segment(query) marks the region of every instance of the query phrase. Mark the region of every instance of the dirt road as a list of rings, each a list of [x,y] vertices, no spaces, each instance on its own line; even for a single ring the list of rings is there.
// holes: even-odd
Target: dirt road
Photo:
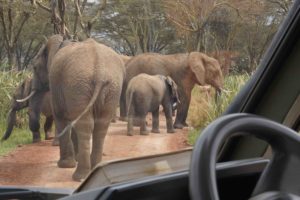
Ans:
[[[44,141],[36,144],[25,145],[16,149],[16,150],[5,156],[0,158],[0,185],[18,185],[50,187],[76,188],[80,183],[72,181],[71,177],[74,169],[64,169],[58,168],[56,163],[59,158],[59,150],[57,146],[51,146],[51,141]],[[161,134],[156,134],[150,133],[150,136],[142,136],[138,134],[139,132],[138,127],[135,128],[135,136],[126,136],[126,123],[120,121],[111,124],[105,141],[103,159],[105,161],[130,157],[134,157],[172,151],[185,148],[187,147],[186,140],[188,129],[178,130],[177,129],[175,134],[166,134],[164,117],[162,115],[160,124]]]

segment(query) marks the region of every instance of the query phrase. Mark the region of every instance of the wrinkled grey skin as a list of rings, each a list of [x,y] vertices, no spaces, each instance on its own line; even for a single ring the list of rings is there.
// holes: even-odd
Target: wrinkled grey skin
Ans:
[[[122,60],[124,63],[125,66],[126,64],[132,57],[132,56],[123,55],[119,54],[119,56]],[[118,117],[117,116],[117,111],[114,115],[114,116],[111,122],[114,123],[116,122]]]
[[[175,81],[178,86],[178,92],[181,103],[177,108],[176,118],[174,124],[174,128],[182,128],[187,125],[186,120],[191,98],[191,92],[195,84],[202,85],[212,85],[217,91],[221,91],[223,84],[223,75],[219,64],[217,60],[199,52],[192,52],[190,53],[185,53],[169,55],[164,55],[156,53],[146,53],[135,56],[128,61],[126,65],[126,78],[124,82],[120,102],[120,120],[125,120],[127,115],[126,110],[126,91],[129,81],[138,74],[145,73],[151,75],[162,74],[160,75],[169,76]]]
[[[39,132],[40,127],[39,120],[34,119],[36,115],[32,112],[32,106],[36,106],[30,102],[30,98],[28,101],[22,102],[18,102],[15,100],[24,98],[30,94],[31,90],[31,86],[32,80],[31,78],[28,78],[20,84],[16,89],[13,95],[13,99],[11,101],[10,110],[8,114],[7,123],[7,128],[2,138],[2,140],[7,140],[10,136],[12,132],[13,128],[16,123],[16,112],[28,107],[29,125],[31,132],[32,130],[33,139],[33,143],[41,141],[40,130]],[[53,137],[51,134],[51,130],[53,122],[53,118],[51,110],[50,98],[50,94],[48,91],[44,97],[38,104],[41,104],[41,110],[42,114],[46,117],[45,125],[44,123],[45,139],[47,140],[51,139]]]
[[[31,98],[40,98],[44,93],[50,89],[52,100],[52,107],[57,133],[60,134],[59,140],[60,148],[60,159],[58,162],[58,166],[63,168],[76,167],[75,152],[78,163],[72,178],[77,181],[83,180],[93,167],[101,161],[104,141],[108,127],[117,107],[121,92],[122,85],[125,74],[124,63],[112,49],[104,45],[96,43],[92,38],[82,42],[74,42],[63,45],[63,38],[59,35],[55,35],[49,38],[45,46],[41,48],[35,60],[34,69],[33,87],[37,93]],[[90,154],[90,139],[92,139],[92,150]]]
[[[176,83],[169,77],[158,75],[153,76],[146,74],[139,74],[129,81],[126,93],[126,98],[128,113],[128,122],[127,135],[132,135],[133,129],[133,120],[138,121],[140,128],[140,135],[148,135],[149,133],[146,126],[146,116],[148,112],[152,112],[152,128],[151,132],[155,133],[159,133],[159,106],[162,105],[165,115],[166,119],[167,131],[169,133],[174,133],[173,125],[172,120],[172,104],[178,101],[177,87]]]

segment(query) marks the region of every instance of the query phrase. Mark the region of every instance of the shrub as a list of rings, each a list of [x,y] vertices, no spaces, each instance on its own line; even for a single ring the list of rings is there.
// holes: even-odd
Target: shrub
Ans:
[[[12,71],[8,71],[6,72],[0,72],[0,139],[4,133],[6,129],[6,120],[10,105],[13,94],[17,86],[31,74],[25,71],[18,72]],[[28,127],[28,123],[27,110],[25,109],[17,113],[18,127],[15,127],[11,136],[8,140],[0,143],[0,155],[6,154],[17,146],[22,144],[31,143],[32,139],[31,133]]]
[[[215,101],[215,92],[212,88],[208,91],[203,90],[201,87],[195,87],[192,92],[192,98],[190,106],[188,120],[193,128],[192,129],[189,134],[188,143],[193,145],[203,129],[211,122],[222,114],[236,95],[240,89],[250,77],[247,73],[243,75],[232,75],[225,78],[224,85],[225,90],[218,99],[218,101]]]

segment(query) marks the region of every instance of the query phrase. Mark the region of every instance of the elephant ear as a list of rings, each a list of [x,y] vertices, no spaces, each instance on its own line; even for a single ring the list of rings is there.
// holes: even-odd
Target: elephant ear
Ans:
[[[54,56],[61,47],[63,43],[64,40],[62,36],[60,35],[54,35],[49,38],[46,44],[46,48],[44,50],[44,55],[46,56],[47,62],[47,67],[49,70],[49,66],[50,68]]]
[[[191,52],[188,57],[188,66],[189,66],[191,71],[192,71],[196,78],[196,82],[200,85],[204,85],[206,84],[205,79],[205,75],[206,71],[205,66],[205,61],[203,58],[203,54],[198,52]]]
[[[177,85],[173,79],[169,76],[167,76],[166,79],[166,84],[168,85],[171,92],[172,98],[172,103],[178,102],[179,104],[180,102],[178,93],[178,89]]]

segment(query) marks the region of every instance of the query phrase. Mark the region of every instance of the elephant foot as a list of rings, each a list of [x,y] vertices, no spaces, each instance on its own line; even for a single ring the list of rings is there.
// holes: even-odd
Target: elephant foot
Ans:
[[[140,131],[140,135],[149,135],[150,132],[147,130],[143,130],[145,131]]]
[[[175,130],[173,129],[169,129],[168,128],[167,133],[175,133]]]
[[[65,160],[59,160],[57,163],[58,167],[61,168],[75,168],[76,166],[76,161],[73,159],[67,159]]]
[[[33,138],[33,139],[32,143],[36,143],[41,142],[41,138]]]
[[[77,168],[72,176],[72,179],[75,181],[81,182],[86,178],[90,171],[91,170],[78,170],[78,168]]]
[[[137,120],[133,120],[133,126],[139,127],[140,125],[141,127],[141,122],[140,122]],[[148,124],[148,123],[146,120],[145,123],[146,127]]]
[[[125,121],[126,122],[127,121],[127,117],[120,116],[119,119],[121,121]]]
[[[111,123],[116,123],[117,122],[116,118],[113,118],[111,121]]]
[[[32,142],[35,143],[40,142],[41,141],[41,137],[39,132],[32,132],[32,138],[33,138]]]
[[[189,125],[185,122],[182,123],[184,127],[188,127]]]
[[[184,127],[185,126],[181,123],[175,123],[174,126],[174,128],[179,129],[183,129]]]
[[[59,140],[56,138],[54,138],[52,142],[52,146],[59,146]]]
[[[151,132],[154,133],[160,133],[160,130],[158,129],[152,129]]]
[[[54,136],[51,132],[47,132],[45,135],[45,140],[50,140],[54,138]]]
[[[127,132],[127,136],[133,136],[133,132]]]

